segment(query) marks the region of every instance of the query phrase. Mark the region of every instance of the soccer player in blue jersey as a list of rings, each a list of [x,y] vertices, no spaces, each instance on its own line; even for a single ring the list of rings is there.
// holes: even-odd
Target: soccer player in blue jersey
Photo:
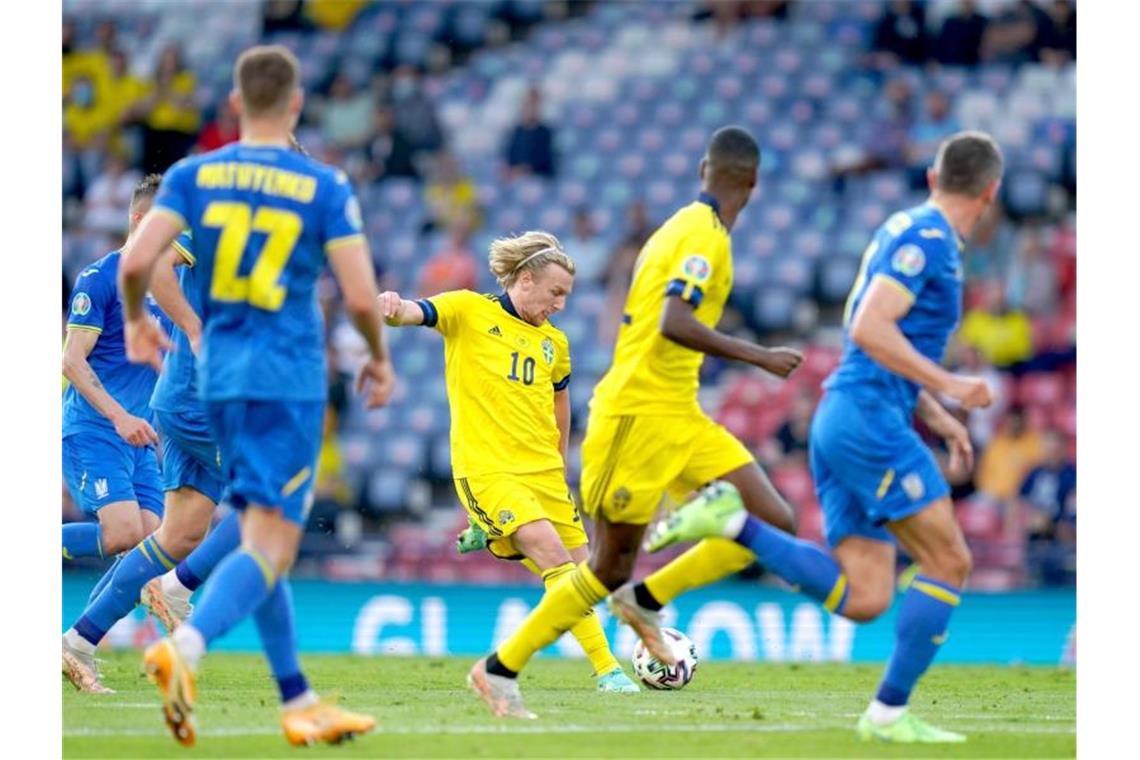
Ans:
[[[171,569],[199,545],[206,533],[223,488],[220,454],[210,435],[203,407],[197,396],[192,346],[199,340],[201,331],[197,289],[193,287],[195,261],[188,232],[181,234],[156,268],[150,290],[157,304],[172,321],[172,350],[167,353],[150,404],[159,428],[163,447],[162,486],[165,492],[163,517],[159,528],[120,558],[103,589],[93,595],[84,612],[63,637],[63,671],[77,688],[86,691],[103,691],[93,657],[95,649],[112,625],[131,611],[139,599],[144,584]],[[197,563],[216,562],[239,545],[235,516],[223,522],[199,555]],[[148,605],[169,629],[188,612],[189,602],[183,602],[184,609],[171,609],[164,597],[147,599]]]
[[[191,229],[200,276],[195,283],[201,297],[203,332],[198,368],[199,390],[225,468],[232,501],[241,512],[242,547],[227,556],[206,582],[200,604],[175,633],[146,650],[143,664],[162,694],[164,715],[175,738],[186,746],[194,743],[195,673],[208,645],[247,616],[253,615],[282,700],[282,726],[290,744],[333,742],[374,728],[375,720],[318,701],[298,663],[291,596],[286,575],[294,560],[310,505],[327,389],[323,326],[316,298],[316,281],[327,260],[342,289],[346,308],[368,345],[370,356],[358,379],[358,389],[367,390],[369,407],[386,403],[395,379],[383,345],[374,274],[362,228],[360,209],[344,174],[291,150],[290,138],[303,104],[298,61],[285,47],[252,47],[237,59],[231,104],[240,115],[241,142],[181,161],[170,169],[121,273],[128,353],[134,360],[154,364],[168,341],[158,328],[142,319],[141,304],[155,260],[183,228]]]
[[[949,620],[971,568],[972,559],[954,515],[948,486],[931,453],[910,425],[915,413],[949,445],[951,470],[971,467],[973,454],[967,431],[936,401],[934,393],[952,398],[968,409],[989,406],[993,396],[984,379],[952,374],[939,366],[949,337],[958,325],[961,309],[963,243],[997,195],[1004,163],[998,146],[984,133],[962,132],[943,142],[927,177],[932,193],[926,204],[894,214],[874,233],[845,310],[846,342],[841,363],[824,384],[826,391],[812,422],[809,453],[811,469],[825,521],[825,536],[832,553],[783,533],[747,514],[733,485],[721,481],[710,486],[651,533],[650,548],[655,551],[677,541],[723,535],[749,549],[766,566],[837,614],[858,621],[871,621],[887,609],[893,599],[896,540],[920,568],[902,598],[897,618],[895,647],[875,697],[856,725],[861,738],[898,742],[965,742],[965,736],[934,727],[905,710],[910,694],[946,638]]]

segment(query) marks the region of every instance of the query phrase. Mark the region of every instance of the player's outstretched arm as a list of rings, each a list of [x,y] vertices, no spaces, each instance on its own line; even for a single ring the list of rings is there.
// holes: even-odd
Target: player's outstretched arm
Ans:
[[[422,308],[416,302],[403,299],[395,291],[385,291],[379,295],[378,302],[381,315],[387,325],[395,327],[401,326],[420,325],[424,323],[425,316]]]
[[[878,275],[871,282],[850,325],[850,338],[869,356],[884,367],[934,392],[944,394],[957,400],[967,409],[988,406],[992,401],[991,391],[981,378],[954,375],[918,352],[901,331],[897,323],[911,308],[914,298],[883,275]]]
[[[730,336],[708,327],[697,320],[693,314],[693,307],[679,296],[666,296],[659,329],[665,338],[686,347],[706,354],[748,363],[782,377],[790,375],[803,361],[803,355],[795,349],[781,347],[769,348]]]
[[[131,445],[141,446],[158,443],[157,434],[145,420],[130,415],[107,391],[87,360],[100,334],[91,330],[68,329],[63,355],[63,374],[77,391],[103,416],[113,424],[117,433]]]
[[[186,260],[172,245],[160,258],[153,271],[150,284],[150,291],[156,302],[163,311],[187,336],[196,354],[201,335],[202,325],[200,319],[187,300],[178,281],[176,270],[178,266],[186,265]]]
[[[361,236],[360,240],[340,245],[328,255],[329,264],[341,288],[347,313],[368,346],[370,356],[357,378],[356,386],[358,393],[367,390],[366,404],[369,408],[381,406],[387,402],[395,388],[395,375],[383,341],[383,327],[375,306],[377,295],[374,271],[366,243]]]

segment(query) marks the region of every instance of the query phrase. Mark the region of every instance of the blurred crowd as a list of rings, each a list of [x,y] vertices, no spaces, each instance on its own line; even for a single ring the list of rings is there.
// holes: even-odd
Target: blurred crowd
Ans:
[[[995,407],[965,416],[979,456],[973,474],[952,486],[963,524],[980,557],[981,584],[1047,583],[1075,582],[1075,153],[1066,153],[1057,180],[1034,202],[1008,191],[974,237],[966,260],[966,314],[948,362],[986,376],[999,391]],[[377,255],[380,283],[414,297],[486,285],[483,240],[506,230],[487,229],[488,205],[440,113],[438,77],[450,67],[463,66],[477,51],[525,39],[535,26],[569,17],[589,18],[594,3],[490,3],[492,22],[476,42],[451,29],[417,66],[387,56],[364,76],[345,67],[310,89],[300,133],[316,157],[346,169],[359,189],[411,182],[424,207],[415,256],[422,259],[413,283]],[[85,263],[122,244],[131,189],[143,174],[163,170],[187,153],[207,151],[238,140],[238,125],[221,92],[204,103],[197,70],[188,66],[179,43],[164,44],[145,60],[120,41],[121,25],[107,17],[81,36],[74,18],[63,23],[64,201],[64,311],[73,278]],[[831,157],[823,187],[837,196],[860,178],[896,172],[918,191],[939,140],[960,129],[953,93],[917,89],[906,73],[916,67],[973,67],[990,63],[1062,66],[1075,59],[1075,9],[1067,0],[938,0],[926,2],[885,2],[873,22],[862,65],[882,79],[872,141]],[[722,328],[767,342],[791,340],[809,348],[806,368],[783,389],[717,361],[706,361],[707,408],[751,446],[790,500],[801,505],[805,534],[819,537],[818,512],[806,473],[807,436],[821,381],[837,359],[838,308],[823,305],[818,325],[807,333],[766,330],[738,303],[727,311]],[[399,535],[418,536],[415,525],[458,526],[448,480],[431,473],[406,495],[407,509],[378,515],[372,504],[375,486],[347,477],[341,428],[350,406],[349,382],[360,348],[343,324],[336,286],[327,281],[321,299],[329,327],[330,396],[309,549],[318,552],[372,544],[379,554],[401,551]],[[564,243],[577,262],[579,283],[591,283],[605,294],[595,336],[612,343],[637,252],[663,218],[652,218],[642,196],[626,202],[624,219],[601,218],[590,197],[573,204]],[[559,121],[547,106],[541,86],[524,87],[498,150],[497,181],[504,186],[559,177],[570,156],[559,154]],[[262,32],[300,35],[350,28],[367,2],[269,2],[261,5]],[[756,18],[781,24],[798,2],[747,1],[691,3],[690,22],[723,37]],[[64,519],[81,519],[64,493]],[[434,502],[448,507],[446,520],[423,506]],[[745,241],[736,240],[737,258],[748,255]]]

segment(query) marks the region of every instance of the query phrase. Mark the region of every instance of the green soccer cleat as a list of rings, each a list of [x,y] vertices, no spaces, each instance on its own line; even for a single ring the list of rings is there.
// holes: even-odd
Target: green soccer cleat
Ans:
[[[459,554],[463,554],[477,551],[485,549],[488,543],[487,534],[482,528],[474,524],[469,524],[469,527],[459,534],[456,541],[456,548]]]
[[[646,543],[649,552],[656,552],[677,542],[698,540],[709,537],[723,537],[726,533],[726,526],[743,511],[744,507],[738,490],[732,484],[722,481],[716,481],[700,490],[698,495],[651,528]]]
[[[635,693],[640,691],[638,685],[627,676],[622,668],[619,666],[614,669],[602,675],[597,678],[597,691],[611,693]]]
[[[874,740],[897,743],[963,743],[968,739],[965,735],[943,730],[932,726],[906,710],[896,721],[886,725],[876,725],[865,712],[860,718],[856,730],[859,738],[865,741]]]

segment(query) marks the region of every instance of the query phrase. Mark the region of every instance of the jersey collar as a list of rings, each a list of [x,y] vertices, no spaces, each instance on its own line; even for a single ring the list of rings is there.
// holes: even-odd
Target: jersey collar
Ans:
[[[965,242],[950,222],[943,209],[933,200],[929,200],[926,205],[935,210],[943,220],[947,228],[951,231],[957,246],[959,253],[965,250]]]
[[[509,314],[517,319],[522,320],[514,305],[506,291],[504,291],[498,296],[498,301],[501,307]]]
[[[703,203],[711,207],[716,214],[718,219],[723,225],[724,221],[720,214],[720,205],[718,200],[714,196],[702,190],[698,195],[698,202]]]

